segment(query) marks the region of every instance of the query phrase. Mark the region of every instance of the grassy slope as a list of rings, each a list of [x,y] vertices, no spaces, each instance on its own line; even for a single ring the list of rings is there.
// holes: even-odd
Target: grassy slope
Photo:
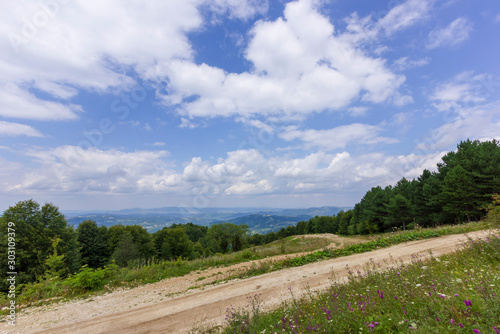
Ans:
[[[230,309],[227,313],[228,326],[225,333],[407,333],[500,333],[500,235],[492,235],[484,240],[469,240],[462,249],[450,255],[423,261],[419,257],[415,257],[410,264],[393,267],[383,268],[373,263],[365,268],[365,272],[351,273],[348,284],[335,283],[327,292],[315,295],[310,293],[308,297],[298,300],[294,298],[271,313],[260,313],[260,301],[258,295],[254,296],[247,309],[241,310]]]

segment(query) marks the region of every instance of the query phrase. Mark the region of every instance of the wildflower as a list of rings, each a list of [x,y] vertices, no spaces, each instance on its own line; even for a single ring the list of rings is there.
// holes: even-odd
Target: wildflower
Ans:
[[[450,321],[451,324],[455,323],[454,322],[453,318],[451,318]]]
[[[493,326],[493,328],[497,334],[500,334],[500,331],[497,327]]]
[[[459,325],[461,328],[465,328],[464,327],[462,323],[459,323]]]
[[[479,333],[481,332],[477,329],[473,329],[473,332],[475,333]]]
[[[440,321],[439,317],[436,317],[436,321],[439,322],[440,322]]]
[[[464,300],[465,305],[468,306],[472,306],[472,304],[471,300]]]
[[[458,297],[458,294],[454,294],[455,297]]]

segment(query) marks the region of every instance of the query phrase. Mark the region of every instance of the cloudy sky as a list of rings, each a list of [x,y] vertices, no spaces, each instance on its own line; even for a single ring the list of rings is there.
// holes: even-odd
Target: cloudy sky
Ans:
[[[425,168],[433,169],[444,153],[455,149],[458,142],[467,138],[485,140],[500,137],[500,2],[489,0],[409,0],[405,1],[341,0],[151,0],[147,1],[93,0],[2,1],[0,16],[0,211],[24,199],[52,202],[64,210],[83,210],[173,206],[204,207],[271,207],[354,206],[372,186],[393,184],[401,178],[416,178]]]

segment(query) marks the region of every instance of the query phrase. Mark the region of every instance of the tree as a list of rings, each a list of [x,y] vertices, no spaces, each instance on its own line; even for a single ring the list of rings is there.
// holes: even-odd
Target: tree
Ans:
[[[5,210],[0,220],[0,253],[7,257],[7,250],[8,223],[13,222],[16,238],[16,268],[22,268],[17,275],[18,284],[25,284],[34,281],[47,270],[47,260],[55,254],[54,260],[63,261],[63,267],[58,266],[58,272],[63,275],[78,271],[80,264],[79,249],[75,230],[71,227],[57,207],[49,203],[41,206],[33,200],[27,200],[19,202]],[[7,271],[7,261],[0,261],[1,274],[0,272],[1,288],[5,287],[5,276]]]
[[[82,264],[94,269],[96,268],[103,267],[109,260],[109,256],[106,245],[106,236],[107,228],[99,229],[96,222],[91,220],[86,220],[79,224],[78,229],[77,227],[78,241],[81,246],[81,250]]]
[[[246,225],[238,225],[230,223],[223,223],[219,224],[214,224],[209,227],[207,236],[211,243],[212,251],[225,253],[229,251],[237,251],[241,250],[244,244],[248,231],[249,227]]]
[[[475,185],[470,174],[459,164],[450,171],[449,171],[444,180],[442,195],[443,202],[445,203],[443,209],[455,216],[455,221],[463,218],[465,216],[470,223],[471,219],[471,216],[477,218],[479,214],[478,211],[478,207],[477,198],[474,193]]]
[[[387,215],[385,221],[385,226],[391,228],[401,226],[402,223],[403,230],[407,230],[406,229],[407,224],[413,220],[411,216],[412,211],[411,202],[404,196],[400,194],[396,194],[395,196],[391,198],[386,206],[387,210]]]
[[[122,267],[127,266],[130,262],[139,258],[139,252],[137,246],[134,242],[130,233],[128,231],[122,235],[120,240],[112,255],[112,259],[116,262],[116,264]]]
[[[113,254],[114,251],[118,245],[124,234],[127,233],[131,235],[133,241],[136,246],[139,253],[139,257],[145,259],[151,258],[154,254],[154,246],[153,241],[151,236],[144,227],[137,225],[114,225],[109,228],[107,234],[107,245],[109,254]]]

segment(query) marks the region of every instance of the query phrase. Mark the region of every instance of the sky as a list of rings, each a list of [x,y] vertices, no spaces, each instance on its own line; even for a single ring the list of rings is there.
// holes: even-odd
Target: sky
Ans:
[[[351,0],[180,0],[118,1],[80,0],[2,1],[0,21],[0,211],[26,199],[57,205],[61,210],[116,210],[128,208],[181,207],[252,207],[299,208],[323,206],[354,206],[371,187],[393,185],[402,178],[415,179],[426,169],[435,170],[442,156],[463,140],[500,140],[500,2],[492,0],[407,0],[395,1]]]

